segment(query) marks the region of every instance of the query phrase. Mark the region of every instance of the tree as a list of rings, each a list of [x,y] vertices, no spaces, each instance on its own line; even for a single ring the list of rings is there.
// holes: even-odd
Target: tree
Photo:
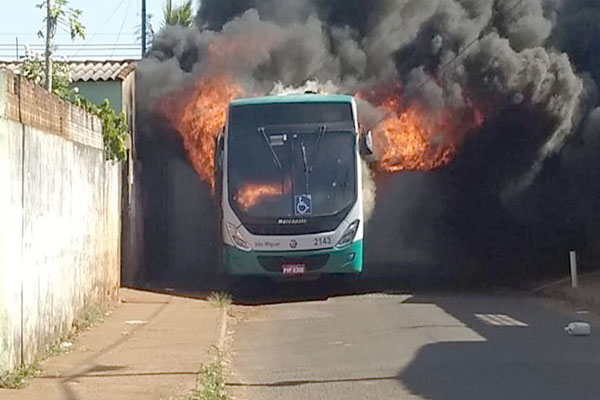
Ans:
[[[53,93],[66,100],[72,100],[75,96],[76,93],[74,93],[70,86],[71,82],[71,77],[69,65],[66,61],[54,61],[51,71],[52,75],[52,93]],[[42,55],[28,52],[26,57],[23,61],[20,70],[21,75],[31,81],[38,85],[42,85],[45,81],[45,63]]]
[[[146,16],[146,46],[151,47],[155,34],[154,28],[152,22],[153,15],[149,13]],[[141,24],[135,25],[136,40],[141,42],[142,38],[142,33]]]
[[[193,25],[194,21],[192,6],[192,0],[186,0],[182,5],[173,7],[172,0],[166,0],[163,10],[163,15],[164,19],[163,23],[163,27],[171,25],[171,26],[176,25],[184,26],[189,28]]]
[[[85,39],[85,28],[80,21],[82,10],[68,7],[68,0],[46,0],[36,6],[41,9],[46,9],[46,16],[44,20],[46,23],[46,31],[45,38],[46,42],[45,57],[45,86],[48,91],[52,91],[52,62],[53,40],[58,27],[61,27],[68,30],[73,41],[78,37]],[[45,37],[41,30],[37,33],[41,37]]]
[[[117,114],[111,106],[107,99],[99,106],[87,100],[79,94],[77,90],[71,86],[71,80],[68,62],[64,61],[54,61],[52,71],[52,92],[64,100],[68,101],[101,118],[102,122],[104,147],[107,160],[120,161],[124,161],[127,157],[127,145],[126,145],[129,129],[125,112]],[[41,56],[34,53],[29,53],[21,66],[21,75],[39,85],[44,79],[44,62]]]

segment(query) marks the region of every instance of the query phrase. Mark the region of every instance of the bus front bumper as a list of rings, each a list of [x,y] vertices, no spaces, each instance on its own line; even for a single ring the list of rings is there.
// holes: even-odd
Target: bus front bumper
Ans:
[[[284,267],[299,265],[304,266],[305,272],[301,275],[342,274],[358,274],[362,272],[363,266],[363,241],[359,240],[342,249],[331,249],[283,252],[243,251],[228,245],[224,245],[224,263],[225,271],[228,275],[241,276],[255,276],[284,277]]]

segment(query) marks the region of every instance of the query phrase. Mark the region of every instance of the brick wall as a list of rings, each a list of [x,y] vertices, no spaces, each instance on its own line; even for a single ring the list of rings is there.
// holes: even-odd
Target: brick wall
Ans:
[[[68,102],[62,100],[56,96],[52,96],[43,88],[19,77],[9,70],[1,69],[0,78],[6,82],[5,108],[0,107],[0,117],[20,122],[28,126],[42,130],[97,149],[103,149],[102,132],[102,126],[99,118]]]

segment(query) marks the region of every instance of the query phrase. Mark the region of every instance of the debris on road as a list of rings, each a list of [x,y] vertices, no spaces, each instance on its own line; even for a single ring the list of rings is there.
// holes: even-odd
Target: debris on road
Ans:
[[[66,341],[67,342],[62,342],[60,345],[61,348],[63,349],[67,349],[72,347],[73,346],[72,342]]]
[[[571,322],[565,327],[565,331],[569,334],[575,336],[587,336],[591,334],[591,327],[588,323],[582,322]]]
[[[148,321],[136,320],[128,320],[124,322],[129,325],[137,325],[146,324],[147,322]]]

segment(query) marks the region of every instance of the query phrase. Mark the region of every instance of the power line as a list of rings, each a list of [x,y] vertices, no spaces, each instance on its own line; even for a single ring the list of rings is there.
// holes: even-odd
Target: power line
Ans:
[[[119,39],[124,26],[126,20],[128,15],[131,4],[131,0],[128,0],[127,4],[127,8],[121,25],[119,31],[119,33],[116,38],[115,41],[114,45],[116,46]],[[113,52],[112,52],[110,57],[112,57],[112,55],[114,52],[114,46],[113,48]]]
[[[92,39],[97,36],[99,32],[101,32],[115,14],[120,7],[121,7],[125,0],[121,0],[118,5],[117,5],[109,16],[105,21],[101,28],[88,39],[84,44],[82,48],[89,44]],[[74,56],[78,55],[76,53]]]
[[[81,45],[72,44],[64,45],[57,45],[54,59],[59,59],[63,56],[73,60],[92,59],[139,59],[139,44],[135,43],[124,43],[110,44],[96,43],[83,49]],[[19,61],[22,57],[24,53],[30,52],[42,54],[44,50],[44,45],[40,44],[34,45],[25,45],[21,43],[17,45],[14,43],[0,43],[0,59],[7,61],[14,61],[15,59],[15,53],[19,52],[19,56],[16,60]]]
[[[118,47],[130,47],[135,46],[139,47],[138,43],[111,43],[113,44],[105,43],[94,43],[86,46],[86,48],[92,48],[105,47],[109,48]],[[56,46],[57,48],[72,49],[79,49],[85,46],[82,45],[66,43],[64,44],[57,44]],[[35,44],[20,44],[19,47],[42,48],[45,46],[42,44]],[[0,43],[0,47],[7,47],[14,48],[16,44],[12,43]]]
[[[38,33],[24,32],[0,32],[0,36],[10,36],[12,37],[17,36],[31,36],[38,37]],[[115,36],[119,34],[118,32],[105,32],[101,33],[97,33],[93,36]],[[55,36],[70,36],[70,33],[62,33],[58,32]],[[130,35],[134,35],[137,33],[135,32],[125,32],[121,34]]]

